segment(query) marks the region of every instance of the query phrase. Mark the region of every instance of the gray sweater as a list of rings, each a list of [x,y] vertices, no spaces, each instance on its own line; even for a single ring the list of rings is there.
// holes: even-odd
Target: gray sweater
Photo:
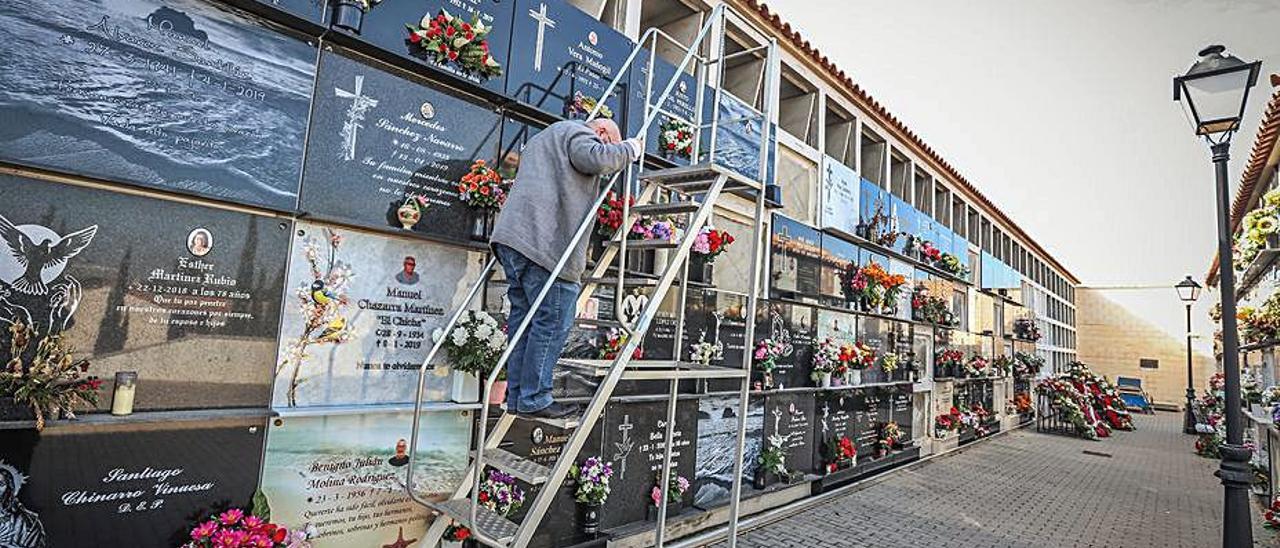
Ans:
[[[621,171],[632,159],[631,146],[625,143],[604,144],[589,127],[579,121],[562,121],[551,125],[530,139],[522,152],[518,174],[503,208],[497,217],[490,242],[508,246],[549,271],[553,269],[602,188],[599,182],[600,176]],[[578,283],[585,266],[590,233],[583,236],[558,278]]]

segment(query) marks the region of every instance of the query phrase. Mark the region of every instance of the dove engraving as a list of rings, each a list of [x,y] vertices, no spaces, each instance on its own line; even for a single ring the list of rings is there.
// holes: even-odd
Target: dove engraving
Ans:
[[[34,295],[45,295],[49,291],[42,278],[42,274],[46,269],[59,266],[78,254],[90,244],[98,228],[94,225],[71,233],[56,239],[43,238],[37,243],[6,218],[0,214],[0,238],[8,247],[10,253],[25,271],[11,283],[12,287],[19,292]]]

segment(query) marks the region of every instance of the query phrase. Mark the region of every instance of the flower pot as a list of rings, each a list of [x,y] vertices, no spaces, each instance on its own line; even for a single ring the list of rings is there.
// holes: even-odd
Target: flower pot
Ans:
[[[489,397],[489,404],[500,405],[505,402],[505,398],[507,387],[507,381],[504,380],[500,381],[495,381],[492,386]]]
[[[19,403],[12,397],[0,397],[0,420],[7,421],[30,421],[35,420],[35,416],[30,406]]]
[[[450,387],[450,400],[459,403],[468,403],[477,402],[479,398],[479,381],[473,374],[455,370],[451,372]],[[505,385],[503,391],[505,394]]]
[[[856,386],[862,384],[862,370],[850,369],[847,376],[847,384],[851,386]]]
[[[829,372],[819,373],[819,383],[820,387],[825,388],[831,388],[832,382],[832,374]]]
[[[417,206],[406,203],[397,208],[397,219],[403,229],[408,230],[412,230],[415,225],[421,220],[421,212]]]
[[[579,522],[582,532],[586,535],[593,536],[597,534],[599,530],[600,520],[600,510],[603,504],[595,503],[597,504],[579,503],[578,506]]]
[[[357,35],[360,34],[364,15],[364,11],[359,3],[352,0],[337,0],[334,7],[331,23],[332,27],[352,33]]]
[[[492,233],[495,216],[495,212],[488,209],[482,209],[474,212],[471,238],[476,241],[484,242],[488,241]]]
[[[690,258],[688,275],[691,282],[711,284],[713,279],[713,263],[695,255]]]

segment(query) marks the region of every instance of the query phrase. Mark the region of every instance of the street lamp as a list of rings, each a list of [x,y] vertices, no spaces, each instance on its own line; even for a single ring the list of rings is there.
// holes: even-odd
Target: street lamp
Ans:
[[[1210,146],[1215,167],[1218,226],[1218,250],[1222,314],[1223,350],[1222,362],[1225,375],[1226,442],[1221,447],[1222,463],[1216,473],[1224,487],[1224,519],[1223,548],[1244,548],[1253,546],[1248,492],[1252,474],[1249,467],[1250,451],[1243,446],[1243,432],[1235,291],[1233,271],[1227,165],[1231,137],[1240,125],[1250,89],[1256,83],[1262,62],[1247,63],[1226,53],[1224,46],[1214,45],[1199,51],[1200,57],[1185,74],[1174,78],[1174,100],[1183,103],[1193,120],[1196,135],[1203,136]]]
[[[1192,320],[1191,309],[1194,302],[1198,299],[1202,287],[1189,274],[1185,279],[1174,286],[1180,299],[1186,304],[1186,339],[1187,361],[1187,404],[1185,412],[1184,433],[1189,434],[1196,434],[1196,421],[1193,411],[1195,396],[1195,390],[1193,378],[1192,357]]]

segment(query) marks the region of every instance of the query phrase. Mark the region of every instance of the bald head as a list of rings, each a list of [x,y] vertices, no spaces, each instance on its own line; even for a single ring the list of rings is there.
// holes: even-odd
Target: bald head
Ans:
[[[620,143],[622,139],[619,128],[615,122],[610,119],[604,118],[597,118],[585,123],[598,137],[603,142],[608,144]]]

